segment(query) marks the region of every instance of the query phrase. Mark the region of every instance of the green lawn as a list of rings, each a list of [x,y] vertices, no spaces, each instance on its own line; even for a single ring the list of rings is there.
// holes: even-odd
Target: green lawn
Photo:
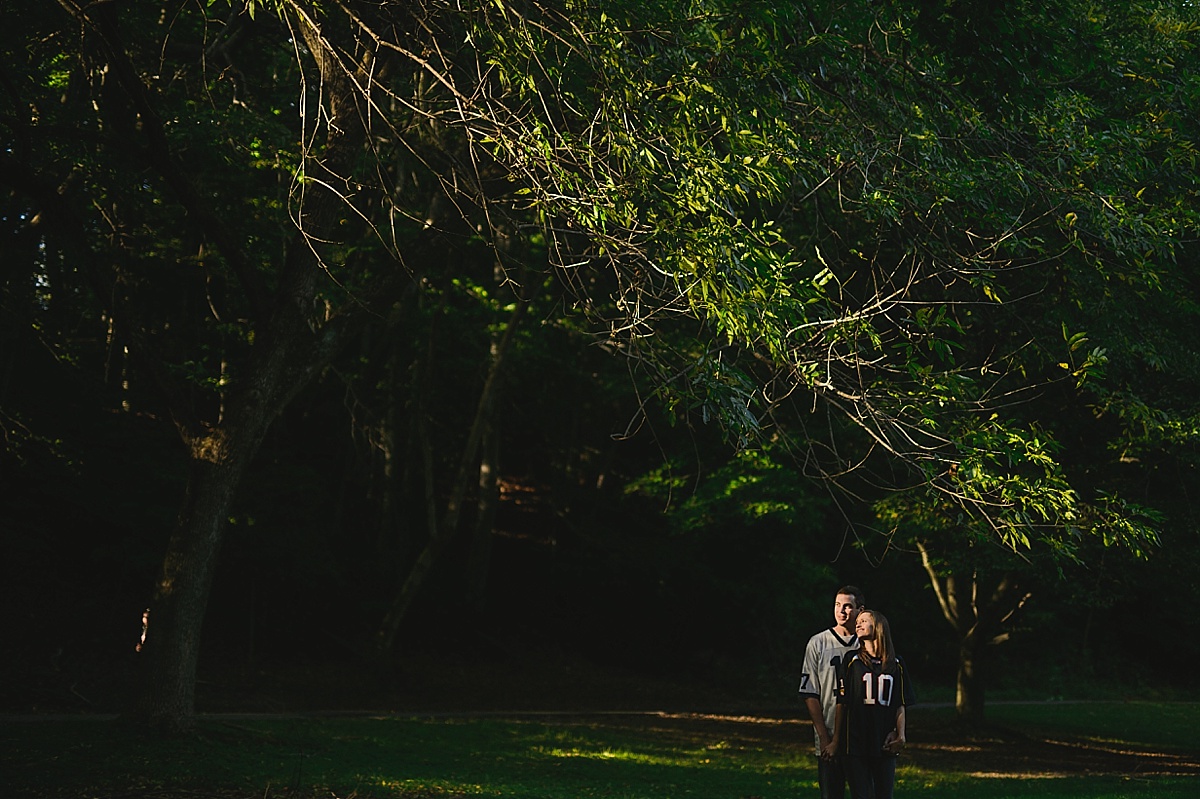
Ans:
[[[715,731],[653,723],[630,723],[629,717],[596,717],[583,721],[470,719],[358,718],[204,721],[193,739],[161,739],[122,727],[117,722],[88,720],[6,722],[0,732],[0,797],[247,797],[425,799],[432,797],[604,797],[608,799],[665,799],[672,797],[789,799],[816,795],[816,772],[806,727],[796,726],[797,737],[724,737]],[[994,706],[988,715],[1023,729],[1095,734],[1104,740],[1169,746],[1196,753],[1200,708],[1197,704],[1107,703],[1102,705]],[[1200,780],[1193,777],[975,777],[902,766],[896,790],[897,797],[1065,797],[1191,799],[1200,795]]]
[[[1060,733],[1101,741],[1130,742],[1200,753],[1200,703],[1190,702],[1165,703],[1129,701],[1123,702],[1079,703],[1063,702],[1048,704],[993,704],[987,709],[988,720],[1046,733]]]

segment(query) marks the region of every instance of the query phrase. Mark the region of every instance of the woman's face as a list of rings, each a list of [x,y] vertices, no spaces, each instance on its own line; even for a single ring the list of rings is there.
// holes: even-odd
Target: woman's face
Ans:
[[[855,632],[857,637],[861,640],[873,640],[875,635],[875,620],[872,614],[868,611],[861,611],[858,616],[855,625]]]

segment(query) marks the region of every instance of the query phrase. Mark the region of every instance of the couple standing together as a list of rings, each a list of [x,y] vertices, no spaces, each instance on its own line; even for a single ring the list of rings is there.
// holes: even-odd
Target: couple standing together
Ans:
[[[888,622],[882,614],[865,608],[864,593],[855,586],[844,586],[836,591],[833,626],[812,637],[807,645],[799,689],[813,722],[818,756],[818,773],[822,799],[843,799],[848,782],[852,799],[892,799],[897,755],[905,746],[905,706],[914,703],[914,693],[901,659],[896,655]]]

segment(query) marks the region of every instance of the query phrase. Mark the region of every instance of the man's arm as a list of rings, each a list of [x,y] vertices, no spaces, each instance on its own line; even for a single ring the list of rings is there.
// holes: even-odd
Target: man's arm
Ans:
[[[821,682],[823,678],[821,671],[821,661],[816,644],[817,637],[813,636],[806,647],[801,676],[799,690],[819,737],[822,746],[828,741],[830,733],[826,725],[821,700]]]
[[[835,725],[833,734],[828,742],[823,744],[821,750],[821,757],[826,758],[832,758],[837,755],[837,751],[841,737],[841,731],[844,725],[845,708],[845,704],[839,702],[836,707],[835,712]]]
[[[805,703],[818,736],[822,752],[832,739],[832,736],[826,725],[823,708],[819,698],[812,696],[805,696]]]

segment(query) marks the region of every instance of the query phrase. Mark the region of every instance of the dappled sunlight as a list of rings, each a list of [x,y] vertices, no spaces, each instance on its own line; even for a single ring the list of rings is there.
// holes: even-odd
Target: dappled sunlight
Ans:
[[[555,748],[534,750],[542,754],[553,758],[572,759],[586,759],[600,761],[619,761],[642,765],[647,765],[677,767],[691,767],[697,765],[697,761],[684,757],[675,757],[623,750],[604,749],[591,751],[579,749],[564,749]],[[709,761],[704,760],[699,762],[706,765]]]
[[[677,768],[729,768],[732,759],[737,757],[739,750],[726,741],[719,739],[700,748],[666,747],[636,749],[607,746],[599,748],[585,746],[587,741],[580,741],[581,746],[560,745],[536,747],[531,751],[540,756],[556,759],[583,760],[617,762],[635,765]],[[556,735],[560,744],[568,744],[573,742]]]
[[[378,778],[365,780],[365,784],[381,790],[385,790],[397,796],[408,797],[418,796],[425,797],[441,797],[445,799],[455,799],[455,797],[480,796],[495,796],[499,794],[495,787],[478,784],[464,784],[446,781],[400,780]]]

